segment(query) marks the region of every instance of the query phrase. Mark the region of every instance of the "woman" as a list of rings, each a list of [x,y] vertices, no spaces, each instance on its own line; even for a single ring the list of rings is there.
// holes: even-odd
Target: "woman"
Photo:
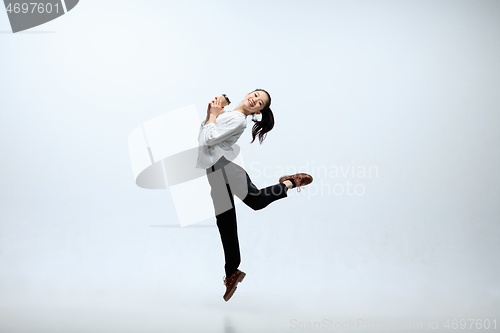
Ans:
[[[223,111],[222,101],[225,101],[225,96],[217,97],[209,103],[206,120],[201,124],[199,135],[199,150],[197,167],[206,169],[207,177],[211,187],[211,196],[213,201],[217,224],[223,246],[225,258],[225,271],[226,275],[223,280],[227,290],[223,296],[225,301],[229,300],[236,289],[237,284],[242,281],[246,274],[238,269],[241,260],[237,232],[236,214],[233,195],[237,196],[247,205],[255,210],[262,209],[274,201],[286,197],[289,189],[296,188],[300,192],[300,187],[312,183],[312,178],[309,174],[301,173],[279,177],[278,183],[259,190],[252,182],[245,170],[231,161],[238,155],[233,146],[247,127],[246,119],[248,115],[263,114],[260,121],[253,119],[254,123],[252,130],[252,144],[257,135],[261,144],[270,130],[274,127],[274,117],[270,108],[271,100],[269,93],[262,89],[256,89],[247,95],[243,101],[232,111]]]

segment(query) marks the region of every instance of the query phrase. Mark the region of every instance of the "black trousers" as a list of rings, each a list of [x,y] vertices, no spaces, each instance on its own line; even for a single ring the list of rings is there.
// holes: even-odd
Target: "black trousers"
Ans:
[[[210,168],[206,169],[207,177],[211,187],[211,196],[213,201],[217,224],[222,242],[225,258],[225,268],[226,278],[229,278],[237,269],[241,261],[238,237],[237,232],[237,221],[233,195],[236,195],[244,203],[251,208],[255,210],[263,209],[271,203],[279,199],[286,197],[288,189],[285,184],[279,183],[265,188],[259,189],[253,184],[249,176],[243,168],[236,164],[231,162],[223,156]]]

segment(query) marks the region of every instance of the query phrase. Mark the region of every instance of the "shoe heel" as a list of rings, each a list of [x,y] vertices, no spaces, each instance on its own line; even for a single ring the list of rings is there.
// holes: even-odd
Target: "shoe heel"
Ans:
[[[240,280],[240,282],[242,282],[246,275],[247,274],[243,273],[240,275],[242,276]]]

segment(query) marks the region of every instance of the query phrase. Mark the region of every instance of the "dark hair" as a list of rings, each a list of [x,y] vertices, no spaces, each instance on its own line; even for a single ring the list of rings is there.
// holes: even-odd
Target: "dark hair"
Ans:
[[[267,135],[267,132],[271,131],[274,126],[274,116],[270,108],[271,102],[271,97],[269,93],[265,90],[261,89],[256,89],[250,93],[257,91],[261,91],[266,93],[269,99],[269,101],[264,107],[261,111],[262,117],[261,121],[256,121],[258,120],[252,119],[254,123],[252,130],[252,141],[249,143],[253,143],[257,134],[261,145]]]

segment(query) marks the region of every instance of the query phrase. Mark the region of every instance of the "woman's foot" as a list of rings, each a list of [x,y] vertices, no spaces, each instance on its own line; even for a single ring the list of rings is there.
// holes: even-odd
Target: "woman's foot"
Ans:
[[[293,182],[290,180],[286,180],[282,182],[287,186],[288,189],[292,189],[294,186],[294,182]]]
[[[310,184],[313,180],[312,176],[306,173],[299,173],[292,175],[288,175],[280,177],[279,180],[280,183],[284,183],[290,190],[290,188],[294,188],[296,187],[298,192],[300,192],[302,186],[304,186]]]
[[[230,278],[227,278],[223,279],[226,290],[225,294],[223,295],[223,299],[227,302],[233,295],[235,291],[237,288],[237,284],[243,280],[246,275],[246,274],[238,269],[233,273]]]

